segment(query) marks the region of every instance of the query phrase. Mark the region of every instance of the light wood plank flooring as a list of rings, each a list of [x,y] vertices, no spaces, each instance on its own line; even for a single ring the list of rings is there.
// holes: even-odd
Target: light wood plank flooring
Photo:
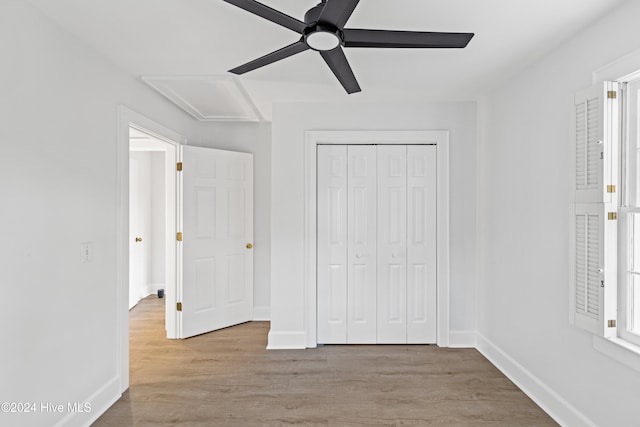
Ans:
[[[249,323],[185,340],[165,340],[164,335],[163,300],[152,296],[141,301],[131,312],[131,388],[93,425],[98,427],[155,426],[349,426],[551,426],[558,425],[480,354],[474,349],[443,349],[433,346],[327,346],[311,350],[265,351],[269,324],[265,322]]]

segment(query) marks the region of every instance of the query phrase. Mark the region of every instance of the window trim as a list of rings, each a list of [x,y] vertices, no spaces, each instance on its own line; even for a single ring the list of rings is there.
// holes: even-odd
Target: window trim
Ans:
[[[640,50],[619,58],[592,71],[592,85],[597,85],[602,84],[606,81],[623,82],[629,82],[640,78]],[[618,337],[618,331],[623,327],[622,323],[616,330],[616,337],[606,338],[593,333],[593,347],[597,350],[605,355],[640,372],[640,346],[634,344],[630,342]],[[626,177],[626,165],[621,164],[621,191],[627,191],[623,183]],[[621,289],[621,284],[619,280],[616,287],[619,292]],[[618,241],[618,248],[621,250],[623,242]],[[623,115],[621,119],[626,126],[626,117]],[[623,138],[627,137],[625,128],[622,133]],[[626,140],[622,145],[621,149],[626,149]],[[623,216],[622,203],[619,214]],[[620,316],[618,312],[616,319],[620,323]],[[618,254],[618,265],[621,258],[620,254]],[[616,307],[619,307],[619,301],[616,301]],[[622,271],[622,266],[619,266],[619,271]],[[623,203],[626,204],[626,199],[625,197]]]

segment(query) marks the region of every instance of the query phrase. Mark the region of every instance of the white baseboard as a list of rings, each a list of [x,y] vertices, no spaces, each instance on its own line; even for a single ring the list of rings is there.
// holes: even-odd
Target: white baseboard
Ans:
[[[475,348],[477,344],[476,333],[475,331],[450,331],[449,336],[449,348]]]
[[[268,306],[260,306],[258,307],[254,307],[253,312],[253,320],[256,321],[270,321],[270,307]]]
[[[477,333],[477,349],[482,354],[495,366],[549,415],[562,426],[581,427],[596,427],[598,426],[538,378],[480,333]]]
[[[297,331],[270,331],[268,337],[268,343],[267,348],[268,350],[289,349],[306,349],[306,333]]]
[[[106,383],[90,396],[86,398],[81,402],[77,402],[80,408],[84,409],[83,404],[90,404],[90,410],[82,412],[69,412],[53,427],[84,427],[89,426],[94,422],[122,396],[119,390],[120,378],[116,376]]]

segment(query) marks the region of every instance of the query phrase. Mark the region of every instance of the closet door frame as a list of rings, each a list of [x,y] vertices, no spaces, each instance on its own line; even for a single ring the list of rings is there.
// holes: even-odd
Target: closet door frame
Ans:
[[[305,317],[306,343],[307,348],[315,348],[317,344],[317,237],[317,146],[334,144],[345,145],[371,144],[398,145],[435,145],[437,152],[437,211],[436,215],[437,227],[437,335],[436,344],[441,347],[449,347],[449,293],[450,259],[449,204],[449,131],[305,131],[305,240],[304,244],[305,274],[305,305],[304,309]]]

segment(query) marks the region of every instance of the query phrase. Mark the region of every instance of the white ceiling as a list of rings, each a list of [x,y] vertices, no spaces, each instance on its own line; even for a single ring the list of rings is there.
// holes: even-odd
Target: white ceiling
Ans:
[[[476,36],[466,49],[439,50],[397,49],[344,49],[363,90],[361,94],[349,95],[348,100],[362,100],[370,97],[391,96],[431,100],[466,100],[475,98],[527,66],[625,0],[361,0],[346,27],[427,31],[475,32]],[[218,0],[29,0],[46,14],[125,70],[137,76],[219,75],[234,67],[298,40],[298,34]],[[281,100],[347,99],[347,96],[317,52],[306,52],[244,75],[239,78],[264,115],[270,117],[270,102]],[[318,0],[262,0],[268,5],[302,20],[305,11],[316,4]]]

